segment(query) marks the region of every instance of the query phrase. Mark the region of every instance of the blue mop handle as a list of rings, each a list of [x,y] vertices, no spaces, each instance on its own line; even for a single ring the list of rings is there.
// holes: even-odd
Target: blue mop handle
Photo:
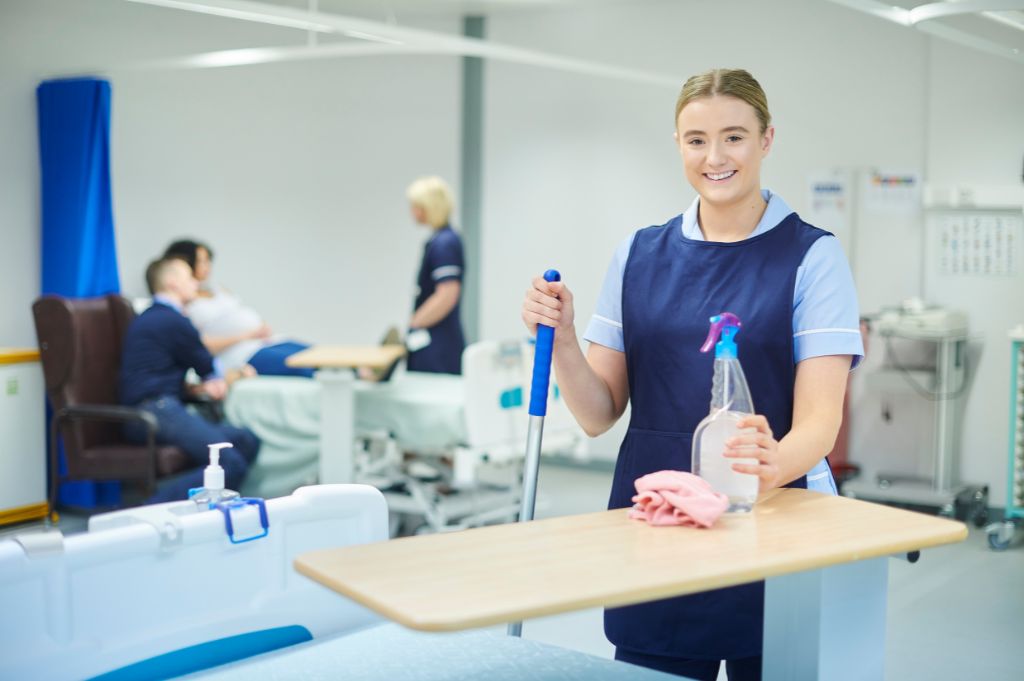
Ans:
[[[529,411],[529,415],[544,417],[546,413],[547,400],[549,387],[550,371],[555,328],[538,323],[533,370]],[[561,279],[560,274],[557,270],[549,269],[544,273],[543,278],[549,282],[557,282]]]
[[[538,323],[533,367],[526,452],[524,465],[519,523],[533,520],[535,505],[544,420],[546,412],[552,354],[555,328]],[[522,621],[508,623],[508,636],[521,637]],[[542,277],[549,282],[560,281],[560,273],[555,270],[547,270]]]

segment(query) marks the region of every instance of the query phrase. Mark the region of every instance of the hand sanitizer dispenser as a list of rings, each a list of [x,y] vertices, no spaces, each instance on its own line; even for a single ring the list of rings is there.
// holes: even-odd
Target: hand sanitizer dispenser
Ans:
[[[209,445],[209,464],[204,471],[204,480],[203,487],[189,490],[189,498],[199,506],[211,509],[218,503],[240,498],[239,492],[233,490],[225,489],[225,480],[224,471],[219,462],[221,449],[233,447],[232,443],[224,442]]]

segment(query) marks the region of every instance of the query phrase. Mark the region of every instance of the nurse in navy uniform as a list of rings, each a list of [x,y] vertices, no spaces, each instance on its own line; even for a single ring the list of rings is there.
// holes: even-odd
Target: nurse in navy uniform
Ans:
[[[425,177],[414,182],[407,191],[412,216],[417,223],[429,227],[432,233],[425,245],[417,281],[418,289],[407,337],[409,353],[407,367],[410,371],[461,374],[461,357],[465,342],[460,317],[460,302],[465,264],[461,239],[449,224],[452,210],[452,194],[447,184],[439,177]]]
[[[676,103],[674,136],[687,180],[698,195],[686,211],[663,224],[635,231],[624,240],[612,258],[595,311],[583,336],[590,343],[585,355],[576,336],[572,293],[564,283],[535,278],[523,304],[522,319],[532,331],[539,322],[556,328],[552,362],[565,400],[580,425],[593,437],[610,429],[631,401],[630,425],[618,455],[608,508],[630,507],[636,478],[663,469],[691,471],[692,434],[709,409],[713,357],[699,352],[711,315],[731,311],[743,321],[740,357],[758,413],[739,425],[756,430],[727,442],[726,456],[750,456],[736,447],[756,447],[758,463],[733,468],[759,478],[761,492],[788,485],[835,495],[835,485],[825,457],[837,437],[848,373],[863,355],[853,277],[839,242],[831,233],[805,223],[778,195],[761,187],[760,169],[773,144],[774,133],[764,90],[747,71],[718,69],[687,79]],[[715,680],[724,661],[730,681],[761,679],[764,584],[758,583],[605,611],[605,634],[616,647],[616,659],[696,679]]]

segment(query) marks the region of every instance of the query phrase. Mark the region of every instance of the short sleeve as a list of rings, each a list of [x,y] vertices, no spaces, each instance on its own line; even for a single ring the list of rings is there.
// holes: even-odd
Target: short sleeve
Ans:
[[[448,280],[462,281],[464,265],[462,243],[458,236],[453,232],[439,234],[431,244],[427,255],[429,276],[435,285]]]
[[[625,352],[622,317],[622,284],[625,267],[635,234],[624,240],[617,249],[607,270],[595,310],[583,336],[586,341],[604,346],[621,352]]]
[[[850,267],[838,239],[832,236],[825,236],[818,239],[807,252],[798,271],[794,295],[793,327],[795,363],[814,357],[833,355],[853,355],[852,367],[856,367],[863,358],[864,350],[860,330],[858,301]]]

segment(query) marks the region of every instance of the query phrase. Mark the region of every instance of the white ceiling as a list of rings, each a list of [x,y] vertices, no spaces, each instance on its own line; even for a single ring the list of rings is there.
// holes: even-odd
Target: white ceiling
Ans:
[[[327,22],[343,23],[347,16],[364,26],[358,30],[327,30],[327,34],[357,38],[359,32],[383,36],[390,35],[400,42],[434,43],[432,37],[421,31],[418,40],[404,41],[400,34],[407,33],[410,20],[418,16],[438,16],[489,15],[571,7],[581,10],[591,6],[631,3],[640,11],[645,3],[670,1],[697,3],[714,0],[262,0],[256,3],[234,0],[129,0],[202,11],[202,5],[243,6],[255,8],[257,14],[289,13],[301,20],[318,15]],[[919,31],[1024,64],[1024,0],[947,0],[943,2],[912,0],[817,0],[831,3],[906,27],[906,31]],[[450,38],[441,37],[441,42],[450,42]],[[462,49],[452,44],[449,49]],[[763,2],[767,0],[747,0],[751,2]]]
[[[983,51],[1024,64],[1024,0],[948,0],[944,2],[911,0],[826,0],[836,4],[905,26],[910,30],[918,30],[975,49]]]

